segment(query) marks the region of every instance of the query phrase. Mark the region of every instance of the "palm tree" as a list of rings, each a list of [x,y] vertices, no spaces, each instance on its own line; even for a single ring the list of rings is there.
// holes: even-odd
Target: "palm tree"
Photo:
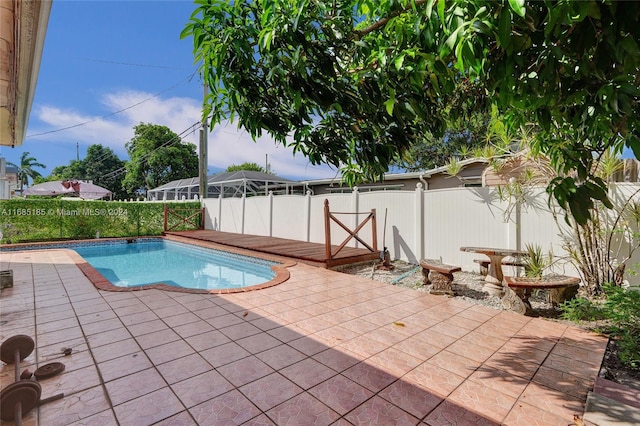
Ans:
[[[20,193],[22,193],[24,185],[28,186],[29,182],[29,178],[34,179],[42,175],[33,168],[35,167],[42,168],[46,168],[46,165],[38,162],[34,157],[30,156],[30,152],[23,152],[20,158],[20,165],[15,164],[10,162],[8,164],[18,168],[18,181],[20,185]]]

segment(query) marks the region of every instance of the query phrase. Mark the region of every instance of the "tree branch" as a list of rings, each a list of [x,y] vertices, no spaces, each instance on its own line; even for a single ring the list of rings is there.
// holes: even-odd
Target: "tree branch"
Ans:
[[[388,16],[377,21],[368,27],[360,30],[356,30],[355,33],[359,39],[366,35],[383,27],[393,18],[398,16],[410,10],[413,7],[409,6],[405,8],[397,10],[393,12]],[[425,4],[428,0],[415,0],[415,6],[421,6]]]

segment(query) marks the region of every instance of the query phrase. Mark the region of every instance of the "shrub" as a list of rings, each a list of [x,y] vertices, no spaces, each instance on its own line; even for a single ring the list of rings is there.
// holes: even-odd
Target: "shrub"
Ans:
[[[99,232],[101,237],[129,237],[161,235],[164,230],[164,203],[103,201],[85,201],[63,200],[55,199],[23,199],[1,200],[0,205],[0,230],[2,234],[1,243],[33,242],[85,238],[95,238]],[[201,223],[200,218],[187,225],[180,222],[180,217],[196,214],[201,210],[200,202],[169,203],[169,206],[180,210],[178,215],[169,215],[168,226],[176,230],[196,229]]]
[[[627,366],[633,368],[640,368],[640,292],[623,288],[618,286],[608,284],[603,286],[604,299],[594,301],[582,298],[567,301],[561,306],[563,319],[574,321],[602,321],[596,326],[596,330],[610,335],[615,339],[620,351],[620,360]]]

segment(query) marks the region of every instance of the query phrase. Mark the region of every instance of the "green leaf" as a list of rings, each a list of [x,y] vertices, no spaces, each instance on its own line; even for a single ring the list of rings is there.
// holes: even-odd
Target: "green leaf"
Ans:
[[[386,108],[387,113],[389,116],[393,116],[393,112],[395,103],[395,99],[391,98],[384,102],[384,104]]]
[[[570,211],[574,219],[577,223],[581,225],[585,225],[588,221],[590,217],[590,214],[588,206],[581,202],[575,197],[569,198],[569,203]]]
[[[433,8],[434,4],[436,0],[428,0],[427,3],[425,12],[425,16],[428,18],[430,18]]]
[[[404,62],[405,56],[406,55],[402,54],[395,59],[394,64],[397,71],[400,71],[402,68]]]
[[[517,14],[523,18],[524,18],[526,13],[525,2],[524,0],[509,0],[509,4],[512,10]]]
[[[625,52],[629,54],[636,55],[638,52],[639,48],[637,43],[635,39],[630,35],[625,36],[620,44],[620,46],[623,48]]]
[[[453,50],[455,46],[457,41],[458,35],[463,26],[459,26],[453,33],[451,33],[445,42],[441,53],[444,57],[446,55]]]
[[[444,11],[445,9],[445,0],[438,0],[437,8],[437,12],[442,25],[444,25],[445,21]]]
[[[499,17],[498,30],[498,39],[500,44],[502,48],[506,50],[510,43],[512,15],[510,9],[504,7],[501,12]]]
[[[635,135],[631,135],[627,140],[626,144],[632,151],[636,159],[640,159],[640,137],[639,137]]]

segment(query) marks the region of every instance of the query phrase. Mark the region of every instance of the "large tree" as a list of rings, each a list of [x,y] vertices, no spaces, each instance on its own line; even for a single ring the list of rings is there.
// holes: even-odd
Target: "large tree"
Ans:
[[[446,122],[493,103],[513,126],[534,122],[543,128],[533,148],[549,156],[560,176],[548,188],[564,208],[569,208],[579,222],[586,222],[594,198],[607,202],[605,182],[593,175],[594,164],[610,147],[619,152],[626,146],[640,159],[639,101],[640,33],[640,2],[591,1],[457,0],[266,0],[250,1],[196,0],[198,5],[182,36],[193,36],[195,57],[210,91],[205,101],[204,115],[215,123],[232,117],[255,138],[263,132],[305,154],[313,164],[326,162],[343,168],[346,182],[382,176],[388,166],[429,133],[438,138],[444,134]]]
[[[127,195],[123,188],[122,183],[124,176],[125,166],[125,162],[116,155],[111,148],[105,147],[100,144],[95,144],[88,147],[86,155],[82,160],[73,160],[66,166],[59,166],[53,169],[49,180],[77,179],[82,180],[89,180],[98,185],[110,190],[113,194],[113,198],[118,199],[124,199]]]
[[[493,142],[491,138],[490,124],[492,120],[491,112],[480,110],[467,117],[449,121],[444,132],[440,137],[426,131],[421,142],[413,144],[403,156],[395,162],[398,167],[408,171],[414,171],[427,170],[448,164],[451,160],[474,156]]]
[[[245,162],[238,165],[231,165],[226,168],[225,172],[244,171],[253,171],[265,173],[269,173],[269,171],[264,168],[256,163],[252,162]]]
[[[198,175],[199,166],[195,145],[190,143],[184,143],[178,135],[165,126],[147,123],[134,126],[134,137],[125,145],[130,158],[126,165],[126,173],[123,183],[124,188],[132,195],[151,189],[174,180],[193,177]]]
[[[35,157],[31,156],[30,153],[25,151],[21,154],[20,159],[20,164],[17,164],[10,162],[7,163],[17,168],[18,170],[17,176],[19,185],[19,190],[22,194],[24,186],[29,186],[29,179],[33,180],[41,177],[41,173],[33,168],[45,168],[47,166],[37,161]]]

